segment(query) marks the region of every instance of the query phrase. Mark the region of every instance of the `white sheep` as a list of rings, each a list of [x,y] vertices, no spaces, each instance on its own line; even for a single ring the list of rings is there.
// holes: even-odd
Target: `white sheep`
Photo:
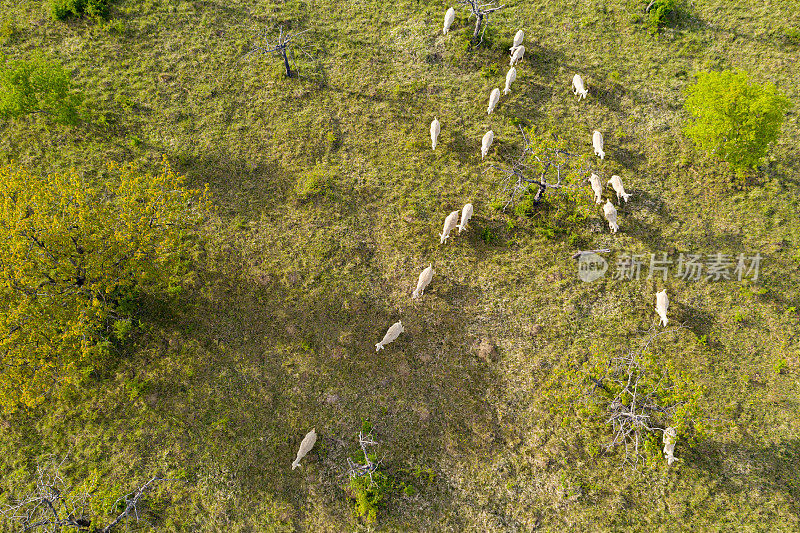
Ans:
[[[601,132],[595,130],[593,133],[592,142],[594,149],[595,155],[598,155],[601,159],[604,159],[605,153],[603,150],[604,144],[603,136]]]
[[[416,288],[412,294],[412,299],[416,299],[423,295],[425,288],[428,286],[432,279],[432,277],[435,272],[433,268],[432,269],[432,262],[428,267],[423,270],[418,279],[418,282]]]
[[[432,122],[430,126],[430,133],[432,145],[432,149],[434,150],[436,149],[438,137],[440,133],[440,123],[436,117]]]
[[[482,159],[484,159],[488,152],[493,142],[494,138],[494,134],[492,130],[490,130],[482,137],[482,147],[481,149]]]
[[[520,29],[516,33],[513,42],[512,47],[509,49],[511,54],[513,54],[516,48],[521,45],[522,42],[524,38],[524,31]]]
[[[620,176],[616,175],[612,175],[611,179],[607,183],[612,185],[613,188],[617,194],[618,203],[621,197],[627,204],[630,194],[626,193],[623,186]]]
[[[455,11],[453,7],[450,7],[446,12],[444,20],[443,30],[443,34],[447,34],[451,25],[454,21],[455,15]]]
[[[579,99],[583,98],[585,99],[589,91],[585,88],[584,83],[582,78],[579,74],[575,74],[572,81],[573,89],[573,94],[579,96]]]
[[[606,203],[603,207],[605,217],[608,221],[611,233],[616,233],[619,228],[617,222],[617,211],[611,202],[608,199]]]
[[[668,322],[667,311],[669,304],[669,302],[665,288],[661,291],[656,293],[656,304],[655,309],[659,316],[661,320],[663,326],[666,327]]]
[[[400,334],[404,332],[404,328],[401,323],[401,321],[398,321],[388,328],[388,329],[382,340],[376,344],[376,352],[384,349],[384,345],[388,344],[394,341]]]
[[[589,181],[593,190],[595,197],[596,204],[602,204],[602,199],[603,187],[602,183],[600,179],[596,174],[592,173],[588,181]]]
[[[676,460],[674,456],[674,450],[677,439],[677,433],[676,429],[672,427],[669,427],[665,429],[663,436],[664,450],[665,457],[667,460],[669,466]]]
[[[314,428],[309,432],[305,436],[302,441],[298,450],[296,458],[292,464],[292,470],[294,470],[297,466],[301,466],[300,461],[313,447],[317,439],[317,435]]]
[[[517,63],[522,60],[524,55],[525,49],[525,45],[520,45],[517,47],[515,47],[512,53],[510,61],[510,66],[514,66]]]
[[[505,87],[502,94],[506,95],[511,92],[510,85],[516,80],[517,74],[515,67],[511,67],[508,72],[506,76],[506,80]]]
[[[440,235],[440,244],[445,243],[451,232],[457,225],[458,220],[459,216],[459,211],[453,211],[445,219],[442,233]]]
[[[461,214],[461,219],[460,223],[458,227],[459,231],[459,234],[465,229],[467,224],[471,218],[473,213],[473,205],[470,203],[466,203],[462,209]]]
[[[487,114],[491,114],[494,110],[496,106],[499,101],[500,96],[500,92],[499,88],[494,88],[490,94],[489,105],[487,110]]]

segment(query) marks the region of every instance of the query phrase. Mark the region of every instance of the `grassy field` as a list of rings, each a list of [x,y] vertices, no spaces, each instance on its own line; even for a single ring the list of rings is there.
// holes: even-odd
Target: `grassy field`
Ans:
[[[113,500],[156,472],[186,480],[165,485],[148,514],[156,529],[171,531],[797,531],[800,526],[800,144],[800,45],[790,37],[800,26],[800,4],[790,0],[695,2],[677,24],[651,35],[638,0],[559,0],[511,3],[490,20],[490,46],[464,50],[473,23],[461,16],[446,37],[440,33],[446,4],[403,1],[388,4],[369,1],[113,0],[108,23],[50,20],[44,1],[0,0],[3,25],[0,53],[20,59],[39,49],[65,66],[88,99],[87,120],[77,127],[55,126],[41,116],[0,123],[0,163],[14,159],[42,173],[74,167],[97,180],[104,160],[135,161],[145,170],[157,168],[163,155],[196,186],[208,183],[218,209],[194,275],[180,296],[143,302],[138,330],[114,367],[67,397],[52,400],[36,411],[0,417],[0,499],[25,491],[38,461],[68,455],[70,479],[96,478],[94,513],[111,515]],[[621,468],[617,452],[589,457],[575,427],[563,427],[544,399],[543,388],[553,368],[599,345],[611,353],[639,344],[654,317],[654,293],[665,286],[670,296],[670,320],[688,326],[669,337],[663,353],[705,387],[704,403],[714,434],[695,448],[679,441],[676,466],[664,462],[635,473]],[[578,280],[573,247],[489,206],[500,196],[500,176],[487,165],[519,153],[519,124],[558,131],[579,153],[591,153],[591,130],[604,131],[607,157],[595,167],[604,176],[621,175],[632,198],[619,212],[620,232],[610,236],[599,206],[588,222],[586,246],[621,252],[759,253],[765,257],[758,282]],[[774,82],[794,103],[764,167],[744,184],[695,149],[682,134],[684,89],[699,69],[741,68],[759,82]],[[346,459],[358,450],[356,436],[365,424],[372,425],[385,472],[414,490],[392,490],[372,526],[353,516],[346,492]],[[298,79],[285,79],[275,56],[242,59],[258,29],[281,26],[308,31],[301,40],[312,59],[297,52]],[[503,86],[511,37],[523,27],[527,50],[511,94],[487,117],[490,89]],[[470,230],[439,246],[443,217],[469,201],[476,207]],[[300,441],[313,426],[320,438],[300,469],[289,469]],[[420,303],[410,299],[417,275],[431,261],[437,273]],[[407,331],[379,354],[373,346],[398,318]],[[581,72],[591,93],[585,101],[572,96],[570,80]],[[427,127],[436,115],[443,125],[438,149],[432,152]],[[496,138],[486,162],[480,160],[480,138],[491,126]],[[478,358],[476,346],[484,338],[498,346],[495,361]]]

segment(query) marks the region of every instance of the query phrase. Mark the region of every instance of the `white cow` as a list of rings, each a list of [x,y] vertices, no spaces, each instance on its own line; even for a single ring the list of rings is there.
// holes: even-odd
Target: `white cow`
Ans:
[[[668,322],[667,311],[669,304],[669,302],[665,288],[661,291],[656,293],[656,304],[655,309],[659,316],[661,320],[663,326],[666,327]]]
[[[672,427],[669,427],[665,429],[663,436],[664,450],[665,457],[670,465],[676,460],[674,456],[674,450],[677,439],[677,433],[676,429]]]
[[[442,233],[440,235],[440,244],[444,243],[450,235],[450,233],[457,225],[459,217],[459,211],[453,211],[445,219]]]
[[[517,74],[515,67],[511,67],[507,73],[505,87],[502,94],[506,95],[511,92],[510,85],[516,80]]]
[[[573,89],[573,94],[578,95],[579,99],[583,98],[585,99],[589,91],[585,88],[584,83],[582,78],[579,74],[575,74],[572,81]]]
[[[302,441],[298,450],[296,458],[292,464],[292,470],[294,470],[297,466],[301,466],[300,461],[313,447],[317,439],[317,435],[314,428],[306,434]]]
[[[488,152],[493,142],[494,138],[494,134],[492,130],[490,130],[482,137],[482,147],[481,149],[482,159],[484,159]]]
[[[595,155],[598,155],[601,159],[604,159],[605,153],[603,150],[604,144],[603,136],[601,132],[595,130],[593,133],[592,141],[594,149]]]
[[[596,174],[592,173],[589,179],[592,188],[595,195],[595,200],[598,205],[602,204],[602,199],[603,187],[602,183],[600,179]]]
[[[621,197],[627,204],[630,194],[626,193],[623,186],[620,176],[616,175],[612,175],[611,179],[607,183],[612,185],[613,188],[617,194],[618,203]]]
[[[514,66],[517,63],[522,60],[524,55],[525,49],[525,45],[520,45],[515,47],[512,53],[510,61],[510,66]]]
[[[432,279],[432,277],[435,272],[433,268],[432,269],[432,262],[427,268],[423,270],[419,277],[417,285],[415,289],[412,294],[412,299],[416,299],[423,295],[425,288],[428,286]]]
[[[618,231],[617,216],[617,211],[611,202],[608,199],[606,203],[603,207],[605,217],[608,221],[611,233],[615,233]]]
[[[458,227],[459,231],[459,234],[465,229],[467,224],[471,218],[473,213],[473,206],[471,203],[467,203],[462,209],[461,214],[461,219],[460,223]]]
[[[455,11],[453,7],[450,7],[446,12],[444,20],[443,30],[443,34],[447,34],[451,25],[454,21],[455,15]]]
[[[404,328],[401,323],[401,321],[399,321],[390,326],[383,338],[380,342],[376,344],[376,352],[384,348],[384,346],[394,341],[400,334],[404,332]]]
[[[440,123],[436,117],[432,122],[430,126],[430,133],[432,145],[432,149],[434,150],[436,149],[438,137],[440,133]]]
[[[494,110],[496,106],[499,101],[500,96],[500,92],[499,88],[494,88],[490,94],[489,105],[487,110],[487,114],[491,114]]]
[[[522,30],[518,30],[515,35],[513,42],[512,47],[509,49],[511,54],[513,54],[516,48],[521,45],[522,42],[524,38],[524,31]]]

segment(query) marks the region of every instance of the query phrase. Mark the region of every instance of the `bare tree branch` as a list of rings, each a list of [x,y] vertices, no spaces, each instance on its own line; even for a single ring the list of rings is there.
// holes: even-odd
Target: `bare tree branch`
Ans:
[[[289,62],[289,45],[292,44],[292,49],[298,48],[310,58],[314,59],[305,49],[292,43],[293,39],[309,31],[308,29],[292,34],[284,34],[283,26],[280,26],[278,37],[271,43],[267,36],[271,28],[262,30],[257,34],[256,38],[257,42],[250,51],[240,59],[245,59],[254,54],[276,54],[282,58],[287,77],[293,77],[294,73],[291,69]]]
[[[493,0],[486,4],[479,4],[477,0],[459,0],[459,4],[464,5],[470,12],[470,16],[476,17],[476,22],[473,34],[473,42],[481,36],[477,44],[482,44],[486,27],[488,24],[488,19],[487,15],[506,7],[506,5],[501,5],[497,6],[497,0]]]

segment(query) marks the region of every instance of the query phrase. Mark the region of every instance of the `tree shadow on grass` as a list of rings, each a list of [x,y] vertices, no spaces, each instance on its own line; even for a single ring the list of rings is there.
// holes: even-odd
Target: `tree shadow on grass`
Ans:
[[[213,416],[226,421],[226,432],[209,426],[196,428],[198,441],[204,441],[210,458],[228,472],[236,494],[251,494],[266,490],[291,503],[298,512],[306,506],[309,482],[330,499],[340,498],[347,455],[352,452],[363,418],[372,421],[379,444],[375,451],[387,457],[387,469],[425,458],[425,465],[436,471],[436,457],[448,453],[442,448],[447,441],[462,454],[477,446],[489,454],[498,445],[494,440],[481,442],[465,428],[478,427],[492,434],[498,433],[492,407],[484,401],[487,389],[500,386],[490,367],[470,356],[466,312],[449,300],[478,297],[463,286],[434,287],[419,304],[405,308],[388,308],[381,294],[369,292],[356,293],[360,276],[342,275],[338,281],[316,286],[307,284],[305,272],[300,272],[287,283],[274,276],[258,283],[235,273],[237,266],[229,265],[227,274],[206,273],[204,295],[196,298],[193,311],[169,322],[206,347],[218,373],[235,384],[216,388],[221,412]],[[305,467],[294,472],[289,468],[302,436],[314,426],[320,437],[319,446],[304,459]],[[378,354],[374,348],[390,324],[401,319],[406,332]],[[453,427],[468,437],[452,442]],[[446,486],[434,489],[446,494]]]
[[[749,447],[717,443],[712,441],[703,443],[689,450],[686,462],[703,470],[720,481],[719,486],[731,493],[749,492],[753,490],[764,490],[785,495],[792,511],[796,516],[800,517],[800,470],[797,466],[800,462],[800,439],[788,439],[762,447]],[[737,469],[741,474],[735,473],[725,474],[727,460],[742,463]]]

